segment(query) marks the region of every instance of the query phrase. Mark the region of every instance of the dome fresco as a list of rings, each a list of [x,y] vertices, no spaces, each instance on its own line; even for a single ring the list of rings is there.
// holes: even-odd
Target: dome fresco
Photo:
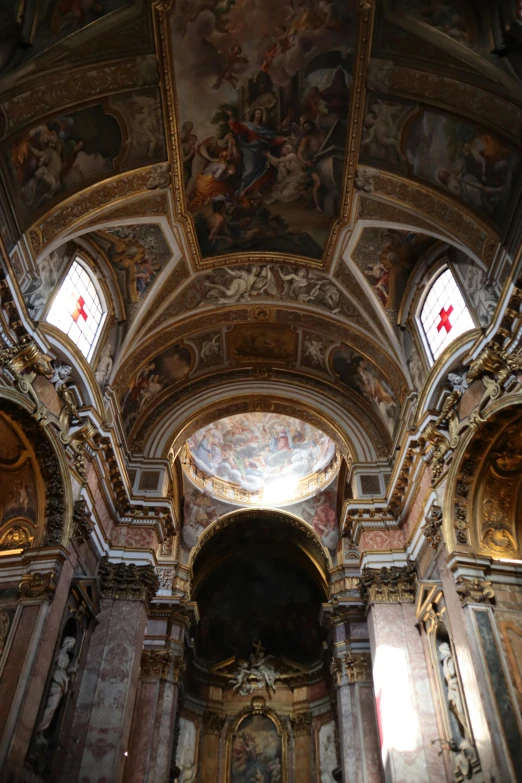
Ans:
[[[288,502],[316,490],[332,477],[332,471],[327,469],[335,462],[336,448],[331,439],[318,429],[301,420],[276,413],[253,412],[223,418],[210,424],[193,434],[187,442],[185,468],[192,466],[191,478],[202,479],[202,475],[216,480],[221,487],[223,481],[229,492],[219,492],[234,500],[236,489],[248,493],[256,500]]]

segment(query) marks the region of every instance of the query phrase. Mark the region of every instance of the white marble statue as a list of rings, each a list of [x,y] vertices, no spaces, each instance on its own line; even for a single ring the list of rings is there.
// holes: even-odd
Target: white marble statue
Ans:
[[[113,366],[113,350],[111,344],[107,343],[103,349],[97,367],[95,374],[95,377],[103,391],[108,383]]]
[[[464,707],[457,675],[455,664],[450,646],[447,642],[442,642],[439,646],[439,654],[442,666],[443,674],[447,687],[447,699],[449,708],[459,723],[464,735],[467,736],[467,724]]]
[[[55,714],[63,698],[68,691],[70,682],[71,674],[70,665],[76,643],[75,637],[65,637],[63,641],[55,663],[49,691],[45,708],[37,728],[37,735],[41,735],[50,725]]]

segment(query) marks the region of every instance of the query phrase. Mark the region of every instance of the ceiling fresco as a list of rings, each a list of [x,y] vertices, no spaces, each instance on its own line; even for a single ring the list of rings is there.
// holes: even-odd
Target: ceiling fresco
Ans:
[[[172,252],[160,226],[153,224],[135,224],[117,227],[97,232],[95,238],[99,245],[105,249],[117,277],[119,286],[125,303],[128,317],[134,315],[134,311],[140,306],[162,270],[172,257]]]
[[[478,326],[489,328],[502,292],[498,282],[509,278],[520,216],[522,102],[510,30],[518,23],[505,2],[476,4],[466,0],[191,0],[151,3],[104,0],[64,3],[51,0],[34,8],[0,51],[0,226],[30,319],[43,325],[46,309],[76,252],[83,252],[108,298],[108,315],[91,363],[97,397],[106,405],[99,417],[116,423],[129,452],[146,450],[168,418],[195,399],[214,400],[229,383],[256,389],[245,410],[254,411],[258,386],[315,396],[357,420],[380,458],[391,458],[405,416],[411,415],[430,368],[409,310],[416,288],[437,264],[448,263],[461,285]],[[192,459],[191,492],[206,492],[205,482],[220,479],[244,494],[269,488],[271,462],[282,455],[279,472],[299,480],[322,471],[293,439],[299,430],[288,424],[288,448],[271,450],[269,437],[249,456],[231,443],[234,463],[216,462],[208,474]],[[329,476],[309,495],[286,499],[315,530],[330,553],[337,546],[327,507],[337,514]],[[174,437],[178,454],[188,436],[182,426]],[[236,502],[220,494],[213,503]],[[304,443],[315,441],[307,428]]]
[[[363,232],[351,256],[370,284],[379,302],[386,312],[396,319],[410,274],[419,260],[436,242],[432,236],[386,228],[367,228]]]
[[[186,459],[204,476],[221,479],[223,483],[222,497],[234,500],[238,489],[244,490],[253,502],[286,503],[293,501],[304,493],[310,494],[331,481],[331,471],[324,472],[334,459],[336,452],[335,444],[322,432],[306,422],[276,413],[251,412],[218,420],[195,433],[187,440]]]
[[[55,116],[31,127],[2,147],[2,168],[10,186],[15,212],[23,225],[29,225],[60,201],[97,182],[119,172],[131,169],[163,159],[166,154],[159,93],[155,87],[115,96],[86,108]]]
[[[177,3],[171,19],[172,46],[179,117],[179,143],[185,187],[185,208],[191,213],[203,257],[250,251],[283,253],[320,260],[334,220],[339,216],[349,109],[353,53],[357,35],[356,15],[352,3],[335,0],[331,2],[297,3],[286,0],[266,0],[261,4],[238,0],[227,0],[217,3]]]

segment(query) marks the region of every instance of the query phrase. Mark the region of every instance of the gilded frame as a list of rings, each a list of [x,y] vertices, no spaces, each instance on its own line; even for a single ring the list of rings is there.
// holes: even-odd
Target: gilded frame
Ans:
[[[238,713],[228,729],[226,739],[225,783],[232,783],[232,776],[231,772],[232,760],[232,749],[234,740],[241,725],[246,719],[255,716],[263,717],[271,721],[274,725],[281,743],[281,758],[282,772],[281,783],[288,783],[288,755],[287,750],[288,740],[287,733],[282,724],[276,712],[266,706],[266,702],[264,698],[260,696],[252,697],[250,706]]]

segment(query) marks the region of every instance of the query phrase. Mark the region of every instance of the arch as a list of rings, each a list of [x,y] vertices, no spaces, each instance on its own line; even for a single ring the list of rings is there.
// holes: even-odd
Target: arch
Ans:
[[[331,563],[330,555],[322,544],[314,530],[297,516],[281,509],[262,508],[256,509],[249,508],[232,511],[209,525],[191,551],[188,565],[192,574],[205,565],[205,559],[209,559],[209,545],[212,540],[223,531],[233,526],[251,522],[256,519],[272,521],[284,526],[289,530],[299,549],[308,562],[308,570],[315,575],[316,580],[320,585],[326,600],[329,594],[329,579],[328,574]],[[198,587],[199,579],[193,587]]]
[[[168,410],[162,412],[162,420],[148,433],[143,445],[144,455],[151,458],[165,458],[172,449],[177,452],[190,435],[213,418],[219,418],[246,410],[269,410],[303,418],[321,429],[335,441],[343,454],[358,462],[372,461],[384,456],[388,442],[384,432],[384,425],[380,431],[371,418],[362,409],[357,409],[358,419],[354,414],[357,406],[350,412],[336,400],[327,398],[316,390],[274,380],[250,380],[225,381],[215,388],[210,401],[208,390],[203,389],[183,400],[178,397]]]
[[[11,389],[1,389],[0,396],[2,411],[19,426],[34,452],[43,487],[44,503],[43,524],[41,534],[38,540],[39,546],[67,546],[72,532],[72,510],[73,506],[72,489],[68,465],[58,433],[50,426],[38,424],[31,415],[31,407],[30,402]]]
[[[519,472],[517,454],[520,449],[518,434],[508,432],[514,425],[519,434],[522,424],[522,393],[496,401],[481,417],[482,422],[469,428],[460,440],[447,476],[443,512],[443,534],[448,551],[462,550],[499,559],[519,557],[522,547],[522,530],[517,522],[522,486],[522,464]],[[511,463],[512,469],[498,468],[499,461],[501,465]],[[503,461],[499,460],[497,449],[503,454]],[[504,442],[508,435],[511,441]],[[492,479],[496,486],[490,484]]]

